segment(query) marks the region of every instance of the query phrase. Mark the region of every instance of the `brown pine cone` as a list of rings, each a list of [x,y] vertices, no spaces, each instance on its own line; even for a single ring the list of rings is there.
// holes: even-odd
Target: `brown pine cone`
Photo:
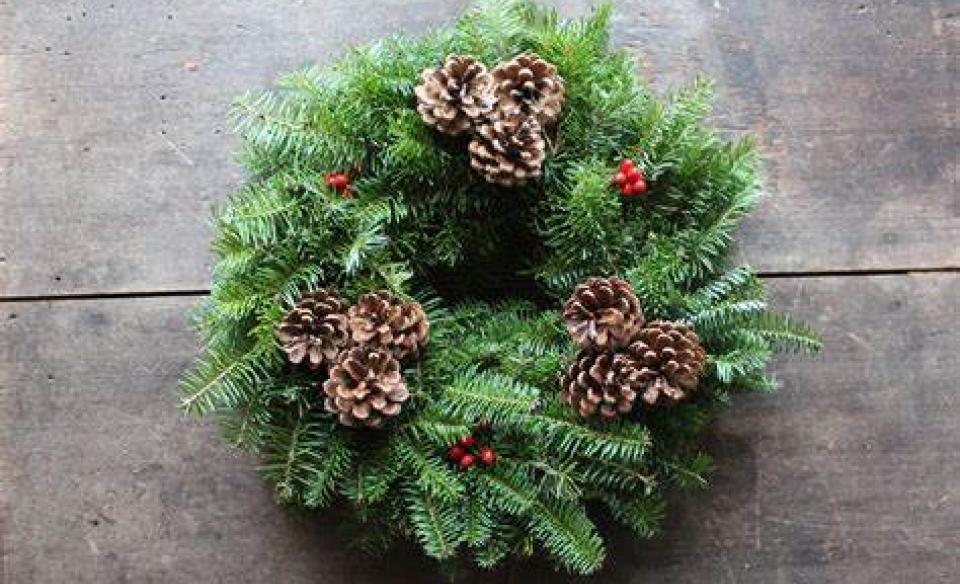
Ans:
[[[519,111],[524,114],[535,116],[542,126],[546,127],[555,123],[563,105],[565,89],[563,79],[558,75],[556,67],[534,54],[521,54],[510,61],[500,64],[492,70],[494,80],[497,108],[505,112]]]
[[[380,427],[385,419],[398,415],[404,402],[410,397],[401,373],[399,361],[386,350],[361,347],[355,347],[342,353],[338,362],[331,369],[329,379],[323,384],[323,390],[326,395],[325,410],[337,414],[339,422],[346,426]]]
[[[639,385],[641,373],[638,363],[630,356],[624,353],[604,352],[597,353],[591,350],[585,350],[580,352],[575,361],[570,367],[561,382],[562,399],[572,406],[582,417],[587,418],[597,415],[604,419],[612,419],[627,414],[632,410],[637,393],[636,389]]]
[[[470,162],[472,168],[479,173],[489,182],[506,186],[520,185],[529,179],[539,178],[542,173],[542,166],[546,152],[546,144],[539,124],[535,118],[516,114],[503,117],[494,116],[478,128],[476,134],[469,144]]]
[[[625,346],[643,325],[644,317],[640,304],[629,283],[618,277],[603,278],[593,277],[577,286],[564,308],[563,316],[567,330],[575,342],[582,348],[593,348],[599,351],[613,350]]]
[[[392,353],[398,359],[403,359],[410,355],[419,353],[428,341],[429,323],[421,304],[414,302],[403,302],[389,291],[382,290],[363,295],[348,311],[353,341],[364,346],[382,348]]]
[[[425,69],[421,74],[421,84],[416,87],[415,92],[418,102],[417,109],[425,123],[443,133],[450,135],[457,135],[467,130],[481,117],[489,113],[493,109],[494,99],[492,92],[493,78],[484,65],[470,56],[449,55],[442,69]]]
[[[667,321],[652,321],[637,334],[626,350],[641,366],[641,389],[643,401],[651,405],[676,403],[686,398],[697,386],[705,364],[706,354],[696,333],[686,324]]]
[[[298,364],[307,359],[308,366],[315,368],[334,363],[340,352],[350,344],[350,333],[347,315],[348,304],[333,290],[321,288],[303,297],[294,308],[287,313],[278,327],[276,334],[290,363]]]

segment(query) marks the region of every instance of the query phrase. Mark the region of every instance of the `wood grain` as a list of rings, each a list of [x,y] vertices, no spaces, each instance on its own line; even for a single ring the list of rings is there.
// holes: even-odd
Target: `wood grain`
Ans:
[[[466,1],[404,0],[349,2],[197,2],[178,0],[156,3],[0,1],[0,295],[8,297],[206,289],[209,281],[207,209],[241,181],[241,172],[230,160],[235,141],[225,133],[224,115],[229,99],[246,90],[267,87],[277,73],[309,61],[330,62],[349,45],[395,31],[414,32],[450,21]],[[703,72],[718,79],[718,123],[735,133],[756,132],[764,153],[770,197],[745,227],[742,257],[764,272],[960,267],[960,197],[958,190],[957,31],[960,11],[956,0],[915,2],[747,0],[620,1],[612,39],[636,53],[660,90]],[[588,11],[589,0],[554,2],[571,16]]]
[[[960,430],[956,380],[960,377],[960,335],[953,324],[960,319],[960,274],[782,279],[772,282],[778,306],[812,323],[824,335],[825,349],[817,358],[783,357],[772,367],[784,384],[780,393],[770,396],[743,396],[717,423],[709,443],[718,463],[708,491],[679,499],[663,536],[652,544],[639,544],[616,565],[611,581],[688,583],[717,582],[955,583],[960,563]]]
[[[719,465],[707,491],[674,499],[664,534],[650,543],[619,539],[608,568],[594,581],[614,583],[793,582],[867,584],[882,582],[953,582],[960,567],[960,431],[956,381],[959,377],[960,274],[937,275],[776,279],[772,283],[779,306],[813,323],[825,336],[826,348],[821,357],[786,356],[776,366],[785,387],[775,396],[739,396],[706,440]],[[0,538],[7,543],[6,581],[17,584],[160,582],[410,583],[440,581],[427,563],[404,551],[371,560],[344,550],[334,528],[317,517],[302,517],[276,508],[248,459],[236,456],[220,440],[212,423],[182,417],[175,409],[175,380],[194,356],[196,340],[182,322],[192,298],[130,299],[8,303],[0,307],[0,421],[6,430],[0,466],[14,470],[8,495],[8,519],[0,524]],[[538,566],[525,566],[508,573],[473,576],[469,582],[555,582],[559,579]]]
[[[453,17],[463,3],[441,2],[367,1],[357,8],[354,3],[230,1],[98,2],[0,2],[0,47],[4,68],[0,83],[0,190],[0,258],[0,295],[23,296],[81,293],[207,289],[210,265],[208,220],[211,206],[239,183],[243,173],[231,160],[236,141],[229,134],[225,118],[230,101],[245,91],[267,88],[278,74],[313,61],[329,62],[355,42],[374,39],[395,31],[414,33]]]
[[[881,1],[792,2],[788,0],[685,0],[670,3],[669,9],[635,2],[619,17],[621,40],[643,58],[657,88],[677,84],[703,71],[718,82],[717,122],[734,136],[749,132],[758,138],[765,165],[767,198],[743,228],[742,258],[764,272],[795,272],[959,267],[960,263],[960,165],[958,66],[960,4],[956,0],[911,2]]]

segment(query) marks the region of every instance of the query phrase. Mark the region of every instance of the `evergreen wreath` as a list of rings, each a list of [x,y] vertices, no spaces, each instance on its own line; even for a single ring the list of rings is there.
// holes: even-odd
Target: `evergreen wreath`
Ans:
[[[764,372],[774,350],[816,350],[820,342],[807,327],[768,311],[762,281],[747,267],[729,264],[733,232],[760,195],[755,148],[750,139],[727,141],[704,125],[711,89],[702,79],[660,101],[637,76],[630,56],[608,47],[610,7],[604,4],[583,20],[563,21],[556,13],[523,0],[490,0],[465,13],[452,28],[418,38],[395,36],[351,52],[330,68],[297,71],[280,79],[280,90],[241,98],[232,111],[250,178],[215,215],[213,290],[194,314],[204,353],[182,384],[182,406],[191,413],[218,415],[229,441],[258,455],[280,501],[309,509],[346,508],[359,545],[376,550],[402,539],[417,540],[427,555],[452,565],[466,559],[488,568],[510,557],[544,554],[565,570],[587,575],[600,569],[607,553],[595,522],[605,515],[646,538],[654,534],[665,509],[664,493],[671,487],[700,488],[712,461],[698,446],[698,435],[732,391],[772,391],[777,382]]]

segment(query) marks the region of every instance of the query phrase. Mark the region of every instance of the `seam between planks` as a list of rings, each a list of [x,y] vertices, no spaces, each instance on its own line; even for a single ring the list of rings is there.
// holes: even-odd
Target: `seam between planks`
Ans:
[[[934,268],[921,268],[869,269],[859,270],[829,270],[807,271],[775,271],[757,272],[758,276],[765,279],[805,278],[828,277],[845,277],[899,275],[942,273],[960,273],[960,267],[940,267]]]
[[[197,289],[191,290],[151,291],[127,292],[69,293],[45,295],[15,296],[0,296],[0,304],[7,303],[52,302],[70,300],[91,300],[114,299],[148,298],[183,297],[200,297],[209,295],[210,289]]]
[[[201,297],[209,295],[210,289],[121,292],[73,293],[42,295],[14,296],[0,296],[0,304],[8,303],[51,302],[61,301],[151,298],[182,297]],[[793,279],[836,277],[906,276],[917,274],[960,274],[960,267],[946,267],[942,268],[884,269],[874,270],[838,270],[783,272],[757,272],[758,276],[763,279]]]

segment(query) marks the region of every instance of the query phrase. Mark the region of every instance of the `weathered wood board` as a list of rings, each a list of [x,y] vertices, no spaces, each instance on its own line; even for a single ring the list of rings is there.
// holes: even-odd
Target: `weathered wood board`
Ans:
[[[396,31],[415,32],[450,21],[467,3],[463,0],[365,0],[358,2],[196,2],[184,0],[146,2],[6,0],[0,6],[0,293],[8,297],[206,289],[208,285],[208,208],[241,181],[242,173],[230,160],[234,142],[223,119],[230,99],[244,90],[266,88],[276,74],[309,61],[329,62],[349,45]],[[765,272],[960,267],[960,196],[958,192],[957,44],[960,8],[956,0],[905,2],[875,0],[795,3],[789,0],[636,0],[619,2],[613,39],[636,53],[659,89],[703,72],[718,79],[718,124],[736,132],[755,131],[764,152],[770,197],[746,226],[742,257]],[[555,2],[568,14],[583,14],[591,3],[587,0]]]
[[[785,387],[776,395],[740,396],[707,438],[719,466],[707,491],[675,499],[664,534],[652,542],[620,542],[598,583],[792,582],[866,584],[881,582],[953,583],[960,568],[960,403],[956,396],[960,341],[960,274],[929,275],[777,279],[771,282],[780,306],[813,323],[825,336],[826,348],[821,357],[785,356],[776,366]],[[249,460],[236,455],[219,440],[212,422],[184,418],[176,411],[175,380],[195,354],[196,340],[182,322],[192,297],[9,303],[0,305],[0,458],[6,501],[0,532],[6,584],[160,582],[417,583],[437,581],[431,568],[415,554],[397,553],[371,560],[344,550],[334,531],[319,519],[292,515],[275,507]],[[557,582],[548,570],[526,566],[510,574],[474,577],[472,581]]]
[[[0,3],[0,236],[0,296],[24,296],[75,293],[188,290],[208,288],[210,208],[240,182],[243,173],[232,162],[234,144],[225,117],[231,100],[247,90],[267,88],[278,74],[313,61],[329,62],[356,41],[373,39],[401,29],[413,33],[453,17],[463,4],[440,1],[410,3],[399,0],[355,2],[170,1],[166,2],[35,2],[22,0]]]

